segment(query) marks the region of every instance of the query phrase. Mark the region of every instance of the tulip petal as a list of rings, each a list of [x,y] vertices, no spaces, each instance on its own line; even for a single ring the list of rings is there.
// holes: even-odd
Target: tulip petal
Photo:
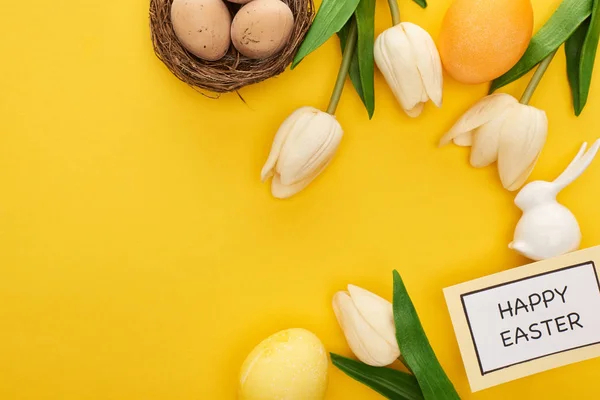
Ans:
[[[500,133],[505,120],[505,113],[474,130],[473,141],[470,158],[471,165],[476,168],[483,168],[497,161],[499,148]]]
[[[296,194],[303,190],[313,179],[306,179],[297,183],[290,185],[286,185],[282,184],[280,178],[279,174],[274,174],[271,184],[271,190],[273,197],[280,199],[285,199],[291,197]]]
[[[405,112],[409,117],[414,118],[418,117],[422,112],[424,108],[424,103],[418,103],[415,107],[409,110],[405,110]]]
[[[507,112],[507,119],[501,130],[499,143],[498,166],[499,174],[503,185],[507,190],[512,191],[519,189],[526,181],[534,167],[545,143],[547,135],[548,122],[545,112],[530,106],[517,104]]]
[[[474,138],[474,134],[472,130],[470,132],[463,134],[460,135],[454,138],[454,144],[461,147],[471,147],[473,143]],[[442,146],[442,144],[439,145]]]
[[[269,177],[273,176],[273,171],[276,165],[283,147],[290,133],[294,130],[294,126],[302,119],[311,114],[321,112],[314,107],[302,107],[292,113],[281,125],[276,134],[267,160],[261,171],[261,179],[264,183]]]
[[[507,94],[501,93],[497,93],[485,97],[473,105],[455,124],[442,138],[439,145],[443,146],[453,141],[458,145],[468,146],[472,144],[472,138],[473,130],[485,124],[501,115],[510,105],[518,104],[518,101],[513,97]]]
[[[412,110],[427,97],[409,40],[401,24],[388,29],[379,35],[375,43],[374,54],[376,63],[398,101],[404,110]]]
[[[364,363],[373,366],[380,367],[392,364],[397,358],[395,350],[365,321],[355,306],[349,294],[345,292],[339,292],[334,295],[333,302],[333,309],[339,324],[353,353]]]
[[[282,184],[279,174],[274,174],[271,184],[271,189],[272,195],[276,198],[281,199],[285,199],[290,197],[298,193],[308,186],[329,164],[329,161],[319,169],[315,174],[304,179],[296,183],[289,185]]]
[[[418,25],[407,22],[401,24],[411,44],[411,47],[417,63],[417,67],[420,74],[422,83],[428,98],[439,108],[442,104],[442,95],[443,77],[441,60],[435,44],[430,34]]]
[[[305,125],[296,124],[288,136],[277,162],[276,169],[280,176],[281,182],[285,185],[291,185],[299,183],[307,178],[313,179],[333,157],[339,146],[343,133],[342,128],[334,116],[320,111],[312,115]]]
[[[390,302],[369,291],[354,285],[348,285],[348,291],[356,307],[365,320],[373,327],[376,332],[394,348],[398,347],[396,342],[395,329],[392,306]],[[399,349],[396,358],[400,355]]]

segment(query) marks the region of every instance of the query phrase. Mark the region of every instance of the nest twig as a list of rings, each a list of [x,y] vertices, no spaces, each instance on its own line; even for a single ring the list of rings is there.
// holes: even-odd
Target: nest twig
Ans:
[[[296,52],[311,24],[314,13],[314,5],[313,0],[281,0],[290,7],[294,17],[294,27],[289,41],[282,51],[264,60],[253,60],[241,55],[232,45],[225,57],[217,61],[206,61],[198,58],[186,50],[177,39],[171,22],[170,11],[173,0],[150,0],[150,25],[154,50],[157,56],[177,78],[195,88],[220,93],[231,92],[248,85],[260,82],[283,72],[292,61]],[[233,15],[239,6],[235,4],[227,3]]]

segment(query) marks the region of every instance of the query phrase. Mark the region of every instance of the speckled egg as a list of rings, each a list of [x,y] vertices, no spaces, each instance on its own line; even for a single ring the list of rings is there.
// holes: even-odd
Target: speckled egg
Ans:
[[[327,381],[328,358],[324,347],[319,338],[309,331],[302,329],[288,329],[274,334],[263,341],[254,348],[243,363],[240,376],[239,400],[323,400],[325,396]]]
[[[174,31],[181,44],[194,55],[204,60],[215,61],[223,57],[227,52],[231,43],[231,16],[227,7],[222,0],[174,0],[171,9],[171,18]]]
[[[281,50],[289,40],[294,26],[294,17],[289,7],[280,0],[254,0],[243,6],[236,14],[231,25],[231,38],[234,46],[240,53],[249,58],[256,59],[268,58]]]

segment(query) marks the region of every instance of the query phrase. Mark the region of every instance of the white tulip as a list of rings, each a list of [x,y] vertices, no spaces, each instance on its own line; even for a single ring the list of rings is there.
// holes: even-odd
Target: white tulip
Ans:
[[[339,292],[334,295],[333,302],[333,307],[337,320],[343,331],[350,348],[359,360],[368,365],[380,367],[390,365],[401,355],[396,340],[392,304],[380,297],[362,288],[352,285],[348,285],[348,292]]]
[[[302,107],[289,116],[280,127],[274,139],[270,154],[261,172],[262,182],[273,176],[271,189],[274,197],[279,198],[288,198],[301,191],[325,169],[335,154],[343,135],[342,127],[333,115],[321,111],[312,107]]]
[[[451,141],[460,146],[472,146],[470,161],[472,166],[478,168],[487,166],[497,161],[499,174],[503,185],[507,190],[514,191],[520,188],[531,174],[546,141],[548,126],[548,122],[545,112],[534,107],[520,103],[513,97],[507,94],[500,93],[486,96],[469,109],[440,141],[440,146],[446,145]]]
[[[439,108],[442,103],[442,88],[443,80],[441,60],[438,51],[432,38],[424,29],[412,23],[404,22],[384,31],[375,41],[374,54],[375,62],[407,115],[411,117],[416,117],[420,115],[426,102],[430,100]]]

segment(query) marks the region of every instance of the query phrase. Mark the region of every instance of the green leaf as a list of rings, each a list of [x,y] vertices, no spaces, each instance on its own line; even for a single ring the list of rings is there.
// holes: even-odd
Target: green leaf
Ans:
[[[360,362],[332,353],[331,358],[333,364],[347,375],[374,390],[388,399],[397,400],[422,400],[424,399],[417,381],[414,376],[406,373],[388,368],[380,368],[369,366]]]
[[[575,114],[579,116],[586,104],[588,99],[591,84],[594,66],[597,50],[600,39],[600,0],[594,0],[589,27],[582,48],[579,69],[579,96],[578,107],[575,108]]]
[[[340,31],[352,15],[358,6],[359,0],[323,0],[315,18],[306,36],[294,58],[291,68],[295,68],[302,60],[302,59],[315,50],[328,40],[334,34]]]
[[[428,7],[427,6],[427,1],[425,0],[412,0],[416,3],[421,7],[424,8]]]
[[[375,107],[374,82],[374,45],[375,35],[374,30],[375,0],[361,0],[355,12],[357,24],[358,36],[357,48],[353,55],[349,71],[350,78],[355,88],[367,110],[370,119],[372,118]],[[345,48],[350,21],[349,20],[338,34],[342,50]]]
[[[358,39],[356,52],[358,56],[358,61],[361,81],[363,90],[364,102],[368,112],[369,118],[372,118],[375,107],[374,82],[374,52],[375,30],[375,0],[360,0],[359,4],[355,12],[358,32]]]
[[[564,0],[551,17],[533,37],[527,49],[521,59],[506,73],[492,82],[489,92],[491,93],[500,88],[520,78],[532,69],[551,53],[560,47],[591,14],[593,0]]]
[[[456,400],[460,399],[454,387],[441,366],[427,338],[413,304],[398,271],[394,271],[394,284],[393,307],[397,341],[402,355],[417,379],[426,400]]]
[[[588,30],[591,21],[588,19],[583,23],[582,23],[572,36],[565,42],[565,50],[567,66],[567,73],[569,82],[571,89],[575,114],[579,115],[583,107],[580,100],[580,63],[583,46]]]

